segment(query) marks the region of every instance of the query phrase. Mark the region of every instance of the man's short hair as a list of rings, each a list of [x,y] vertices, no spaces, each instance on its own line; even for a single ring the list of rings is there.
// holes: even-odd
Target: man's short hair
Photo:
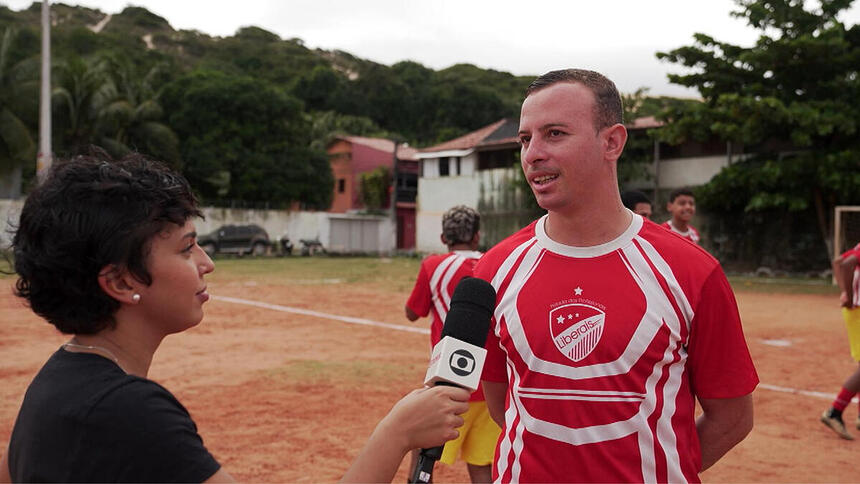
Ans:
[[[681,188],[673,190],[670,194],[669,199],[669,203],[673,203],[677,197],[682,196],[689,196],[695,198],[694,194],[690,189],[686,188]]]
[[[464,205],[458,205],[448,210],[442,217],[442,233],[448,245],[467,243],[471,242],[474,237],[480,230],[480,214],[474,209]]]
[[[591,90],[595,97],[594,118],[596,131],[623,122],[623,111],[621,97],[614,83],[603,75],[594,71],[579,69],[566,69],[551,71],[535,79],[526,90],[526,97],[537,91],[558,83],[579,83]]]
[[[653,205],[651,201],[645,194],[640,191],[633,190],[629,190],[621,193],[621,199],[624,206],[629,209],[634,211],[637,204],[641,203],[645,203],[649,205]]]

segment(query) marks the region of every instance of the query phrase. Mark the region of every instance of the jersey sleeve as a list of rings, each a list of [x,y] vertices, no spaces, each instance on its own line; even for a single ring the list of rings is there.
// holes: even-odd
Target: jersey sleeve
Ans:
[[[853,255],[859,259],[860,259],[860,244],[859,244],[853,248],[846,251],[840,255],[840,259],[844,259]]]
[[[137,380],[129,383],[112,392],[93,410],[92,421],[107,423],[109,427],[102,438],[109,439],[121,447],[125,462],[116,470],[120,480],[127,479],[131,482],[203,482],[216,473],[221,466],[206,448],[189,413],[168,390],[151,381]]]
[[[428,315],[431,307],[431,291],[429,281],[430,276],[427,270],[426,258],[422,263],[411,294],[407,301],[406,306],[419,316],[424,317]]]
[[[697,398],[732,398],[747,395],[754,390],[759,381],[744,336],[735,298],[730,286],[722,270],[717,266],[708,277],[702,287],[701,296],[697,305],[691,325],[690,339],[688,349],[692,388]]]

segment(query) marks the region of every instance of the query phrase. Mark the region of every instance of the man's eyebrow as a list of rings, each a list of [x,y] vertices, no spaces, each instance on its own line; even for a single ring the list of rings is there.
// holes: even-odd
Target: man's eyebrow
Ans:
[[[182,238],[184,239],[189,238],[195,238],[197,237],[197,233],[196,231],[186,233]]]
[[[539,131],[545,131],[553,128],[560,127],[566,127],[568,126],[564,123],[549,123],[539,127]],[[518,131],[518,135],[526,134],[529,132],[522,129]]]

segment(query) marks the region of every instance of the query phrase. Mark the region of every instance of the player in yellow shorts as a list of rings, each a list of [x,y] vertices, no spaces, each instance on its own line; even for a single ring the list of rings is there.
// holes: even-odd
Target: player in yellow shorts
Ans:
[[[860,257],[860,242],[854,248],[842,254],[833,260],[833,268],[834,276],[841,290],[840,299],[843,315],[849,338],[851,354],[856,361],[860,362],[860,267],[857,262]],[[819,419],[843,439],[852,440],[855,438],[846,430],[842,414],[854,396],[860,389],[860,366],[844,383],[842,388],[831,406]],[[857,418],[856,427],[860,430],[860,417]]]
[[[405,306],[405,316],[412,322],[421,317],[432,315],[430,340],[431,348],[439,342],[452,295],[455,288],[462,278],[472,275],[472,269],[482,254],[477,250],[480,238],[480,214],[470,207],[458,205],[443,213],[441,240],[447,247],[449,253],[429,255],[423,260],[411,294]],[[440,460],[448,465],[453,464],[459,454],[466,463],[472,483],[491,482],[494,452],[500,429],[489,416],[481,386],[470,396],[468,412],[462,416],[466,422],[458,429],[460,437],[446,445]],[[409,475],[411,475],[417,460],[417,451],[412,458]]]
[[[500,434],[500,428],[491,418],[485,401],[470,401],[468,411],[460,416],[466,421],[458,430],[460,434],[458,438],[446,443],[440,461],[448,465],[453,464],[458,456],[469,465],[470,476],[473,482],[477,482],[472,470],[473,466],[482,467],[491,465],[494,457],[494,450]]]

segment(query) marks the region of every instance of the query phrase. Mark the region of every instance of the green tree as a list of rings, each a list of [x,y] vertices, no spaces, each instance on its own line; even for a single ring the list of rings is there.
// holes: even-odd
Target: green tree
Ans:
[[[738,217],[775,210],[795,213],[812,212],[817,221],[821,256],[816,260],[823,262],[830,247],[832,209],[835,204],[860,203],[860,104],[860,77],[860,27],[844,25],[837,17],[852,4],[852,0],[821,0],[816,6],[799,0],[735,0],[740,8],[732,15],[745,19],[750,26],[761,31],[755,46],[747,48],[716,40],[708,35],[695,34],[695,44],[658,54],[660,58],[692,68],[694,73],[669,75],[671,82],[698,89],[705,101],[701,103],[673,107],[667,114],[672,123],[660,132],[670,142],[704,138],[713,134],[744,146],[747,153],[755,155],[728,168],[701,191],[700,203],[715,211],[729,211]]]
[[[361,199],[366,209],[372,212],[381,210],[385,205],[388,200],[388,196],[391,184],[391,178],[390,171],[388,167],[381,166],[371,171],[360,174],[360,193]]]
[[[25,164],[34,164],[36,157],[36,144],[34,140],[33,127],[37,124],[38,114],[39,76],[39,59],[30,57],[16,61],[13,50],[16,34],[14,29],[6,28],[0,41],[0,177],[16,185],[20,183],[22,169]],[[17,194],[21,186],[9,186],[5,188],[11,196]]]
[[[186,166],[184,172],[191,183],[209,203],[252,202],[267,202],[276,206],[285,206],[292,202],[300,202],[310,208],[328,208],[332,197],[333,177],[325,153],[308,148],[307,134],[310,129],[302,114],[302,103],[264,80],[212,71],[197,71],[169,83],[162,96],[163,104],[171,107],[167,119],[181,140],[181,154]]]
[[[105,83],[105,69],[101,60],[94,58],[86,59],[74,56],[56,62],[54,69],[54,86],[52,95],[54,150],[61,157],[71,156],[85,149],[92,144],[100,145],[102,141],[97,135],[98,116],[105,97],[99,92]]]
[[[98,127],[104,145],[114,154],[120,156],[130,151],[137,151],[169,163],[175,167],[180,168],[179,140],[171,128],[162,122],[164,114],[160,101],[161,90],[167,75],[164,64],[158,64],[141,74],[135,66],[126,59],[109,56],[106,60],[106,77],[99,93],[101,99],[98,115],[99,122]]]

